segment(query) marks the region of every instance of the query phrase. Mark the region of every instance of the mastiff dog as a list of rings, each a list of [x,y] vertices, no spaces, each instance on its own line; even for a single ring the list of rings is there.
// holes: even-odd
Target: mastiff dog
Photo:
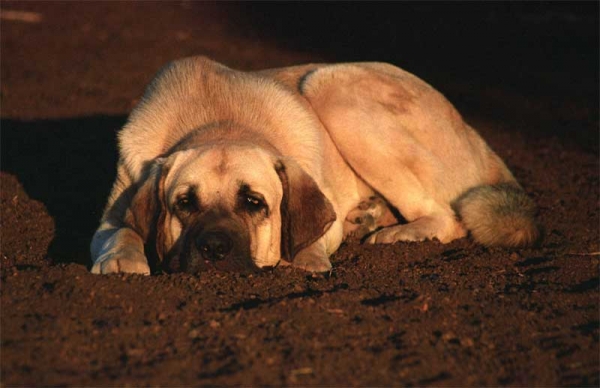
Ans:
[[[193,273],[211,268],[224,270],[247,271],[289,263],[309,271],[322,272],[331,270],[330,256],[347,236],[354,235],[369,243],[388,243],[437,239],[443,244],[468,235],[483,245],[514,247],[534,244],[540,236],[534,205],[503,162],[440,93],[419,78],[388,63],[312,64],[253,72],[237,71],[202,56],[176,60],[162,69],[148,87],[118,137],[120,155],[116,179],[99,227],[90,246],[94,273],[126,272],[148,274],[152,268]]]

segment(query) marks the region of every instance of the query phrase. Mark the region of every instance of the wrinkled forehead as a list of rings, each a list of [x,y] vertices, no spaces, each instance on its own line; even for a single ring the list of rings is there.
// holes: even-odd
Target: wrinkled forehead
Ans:
[[[259,147],[229,145],[184,151],[176,159],[167,177],[166,186],[175,191],[179,188],[192,187],[196,188],[203,197],[214,195],[229,197],[237,192],[242,185],[248,186],[252,190],[267,195],[274,196],[281,193],[281,188],[275,169],[273,156]]]

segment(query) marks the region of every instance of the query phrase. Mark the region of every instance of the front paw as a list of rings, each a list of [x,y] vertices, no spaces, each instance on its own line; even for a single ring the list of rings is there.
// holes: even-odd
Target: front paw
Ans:
[[[331,271],[332,267],[331,263],[327,256],[323,254],[320,254],[309,248],[298,253],[294,259],[292,263],[293,266],[310,272],[327,272]]]
[[[97,274],[122,273],[128,273],[148,275],[150,274],[150,269],[146,257],[142,254],[134,250],[129,250],[125,249],[114,253],[108,253],[99,257],[94,264],[91,270],[92,273]]]

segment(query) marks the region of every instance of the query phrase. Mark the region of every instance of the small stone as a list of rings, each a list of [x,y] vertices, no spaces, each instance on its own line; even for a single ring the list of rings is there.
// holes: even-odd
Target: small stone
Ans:
[[[463,347],[473,347],[474,345],[474,341],[470,338],[466,337],[461,339],[460,342]]]
[[[457,338],[455,334],[451,332],[447,332],[442,335],[442,338],[444,342],[450,342],[456,340],[456,338]]]

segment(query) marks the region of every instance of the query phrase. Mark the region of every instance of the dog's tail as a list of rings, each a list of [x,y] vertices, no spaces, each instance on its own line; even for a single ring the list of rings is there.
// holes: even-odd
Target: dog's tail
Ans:
[[[541,236],[541,230],[535,219],[536,207],[532,200],[527,195],[520,186],[514,183],[503,183],[492,185],[483,185],[474,187],[468,190],[452,202],[452,207],[463,224],[477,242],[487,246],[503,246],[508,247],[531,246],[538,242]]]

